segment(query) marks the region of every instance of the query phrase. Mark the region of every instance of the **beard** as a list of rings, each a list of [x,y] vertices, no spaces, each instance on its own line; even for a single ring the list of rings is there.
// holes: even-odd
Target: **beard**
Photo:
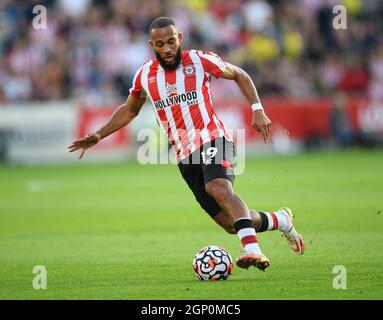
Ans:
[[[156,51],[155,53],[156,57],[163,69],[168,70],[173,70],[177,69],[181,62],[182,57],[181,52],[181,46],[177,51],[176,53],[175,60],[173,64],[167,64],[164,59],[161,58],[160,53],[159,55]]]

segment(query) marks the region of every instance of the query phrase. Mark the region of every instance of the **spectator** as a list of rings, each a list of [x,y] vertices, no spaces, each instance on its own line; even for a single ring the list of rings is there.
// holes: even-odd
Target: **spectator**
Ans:
[[[327,95],[336,88],[350,94],[369,94],[380,99],[383,82],[380,75],[383,40],[383,24],[381,20],[383,9],[383,2],[379,0],[363,1],[359,0],[343,1],[349,13],[347,30],[335,30],[332,26],[332,7],[340,2],[333,0],[297,0],[293,1],[239,0],[197,0],[191,1],[153,0],[149,1],[135,0],[57,0],[25,1],[5,0],[0,2],[0,90],[3,102],[15,102],[27,99],[36,100],[64,99],[82,96],[100,97],[104,92],[118,100],[126,97],[133,75],[142,62],[153,57],[148,44],[148,27],[152,19],[161,15],[170,15],[175,17],[185,36],[184,48],[201,48],[215,52],[224,58],[244,68],[255,81],[262,95],[286,94],[296,96]],[[35,30],[31,27],[33,16],[32,9],[34,4],[43,4],[48,10],[47,30]]]
[[[347,103],[345,95],[341,93],[336,93],[333,98],[331,112],[330,110],[329,120],[331,135],[332,139],[335,141],[336,145],[343,148],[351,146],[355,141],[355,134],[347,112]]]

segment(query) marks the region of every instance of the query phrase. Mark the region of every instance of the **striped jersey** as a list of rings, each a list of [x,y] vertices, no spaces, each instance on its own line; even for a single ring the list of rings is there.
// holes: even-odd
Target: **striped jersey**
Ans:
[[[195,50],[182,51],[182,61],[176,70],[169,70],[163,69],[156,58],[143,64],[140,69],[136,72],[130,94],[135,97],[149,96],[159,125],[164,130],[175,152],[177,160],[182,160],[186,158],[203,144],[211,141],[219,137],[224,137],[230,141],[233,141],[230,134],[214,112],[210,90],[211,75],[218,79],[225,70],[226,66],[222,59],[214,53]]]

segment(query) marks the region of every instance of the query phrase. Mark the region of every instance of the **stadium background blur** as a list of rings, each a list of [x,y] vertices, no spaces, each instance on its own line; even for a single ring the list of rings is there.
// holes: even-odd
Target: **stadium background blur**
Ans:
[[[383,92],[383,1],[377,0],[366,1],[356,0],[304,0],[288,1],[238,0],[234,1],[212,0],[177,1],[167,0],[131,1],[117,0],[103,1],[79,0],[13,1],[7,0],[0,3],[1,19],[0,48],[0,111],[35,101],[41,106],[48,102],[50,111],[56,101],[70,101],[68,108],[77,109],[76,123],[72,129],[72,136],[79,136],[96,127],[89,118],[96,117],[99,125],[102,113],[105,121],[112,111],[96,111],[96,109],[116,107],[126,99],[135,72],[143,62],[154,57],[147,41],[150,21],[161,15],[173,16],[184,35],[183,49],[194,48],[213,51],[224,59],[245,69],[253,79],[266,108],[270,111],[282,146],[288,138],[290,147],[281,149],[283,153],[310,147],[363,145],[368,146],[381,144]],[[248,127],[249,121],[246,102],[233,82],[212,80],[212,90],[217,110],[231,102],[222,116],[232,129]],[[11,150],[16,139],[11,137],[30,135],[25,133],[15,134],[16,129],[8,130],[0,123],[0,137],[3,160],[17,161]],[[335,30],[332,23],[335,16],[332,7],[341,3],[347,10],[347,29]],[[47,28],[38,30],[31,27],[34,17],[33,8],[38,4],[47,8]],[[249,143],[258,140],[254,133],[247,133]],[[365,105],[373,106],[369,113],[361,110]],[[234,111],[235,107],[242,110],[242,120]],[[306,113],[310,105],[316,105],[315,111]],[[127,139],[120,137],[120,143],[127,143]],[[153,126],[146,120],[143,126]],[[3,114],[3,122],[9,123]],[[290,141],[299,141],[298,146]]]
[[[221,0],[167,1],[154,0],[146,1],[128,0],[92,1],[88,0],[36,1],[2,1],[1,8],[2,31],[0,40],[1,64],[1,90],[0,99],[1,103],[35,100],[63,99],[73,97],[84,99],[88,97],[99,103],[109,99],[116,103],[126,97],[133,75],[143,62],[153,57],[148,43],[148,27],[151,21],[161,15],[174,17],[185,36],[183,47],[210,50],[247,70],[254,80],[262,96],[271,95],[312,96],[328,93],[336,89],[352,94],[382,95],[383,77],[383,31],[382,26],[383,2],[354,0],[340,1],[307,0],[287,1],[225,1]],[[31,26],[33,5],[42,4],[48,9],[48,29],[35,31]],[[332,7],[339,3],[345,5],[348,10],[348,30],[335,30],[332,25]],[[216,96],[225,95],[226,90],[220,86]]]

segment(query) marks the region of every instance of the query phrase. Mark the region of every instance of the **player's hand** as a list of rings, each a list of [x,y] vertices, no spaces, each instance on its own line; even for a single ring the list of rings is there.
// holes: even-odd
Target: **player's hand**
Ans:
[[[264,110],[257,110],[253,111],[252,121],[252,125],[257,131],[262,133],[264,141],[266,144],[268,142],[268,138],[271,130],[271,121],[264,112]]]
[[[79,158],[80,159],[82,158],[86,150],[91,147],[97,144],[101,139],[101,134],[98,132],[90,134],[80,139],[75,141],[68,147],[70,153],[78,150],[82,150],[81,151]]]

